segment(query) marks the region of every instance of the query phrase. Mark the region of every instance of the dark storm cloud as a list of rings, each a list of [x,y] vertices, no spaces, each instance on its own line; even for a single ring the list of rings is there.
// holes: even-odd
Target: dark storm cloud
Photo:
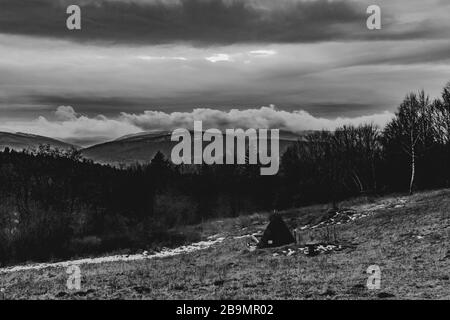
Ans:
[[[365,28],[366,14],[364,6],[352,1],[337,0],[333,1],[324,0],[308,1],[286,1],[202,0],[129,1],[109,0],[92,1],[88,0],[34,0],[2,0],[0,14],[0,32],[10,34],[64,38],[79,41],[91,41],[111,43],[146,44],[156,44],[178,42],[189,42],[198,45],[228,44],[250,42],[271,42],[282,43],[311,42],[344,39],[368,36]],[[66,29],[66,7],[71,4],[78,4],[82,11],[82,31],[70,31]]]

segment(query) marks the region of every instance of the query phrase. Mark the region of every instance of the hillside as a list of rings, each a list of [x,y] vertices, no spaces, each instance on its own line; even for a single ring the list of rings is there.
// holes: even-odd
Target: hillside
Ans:
[[[13,150],[20,151],[24,149],[35,149],[39,147],[39,145],[50,145],[51,147],[63,149],[68,149],[75,146],[71,144],[67,143],[54,139],[42,136],[30,134],[22,133],[18,133],[0,132],[0,150],[3,150],[7,147]]]
[[[109,142],[103,143],[86,148],[82,150],[83,156],[96,162],[115,165],[119,164],[148,163],[159,150],[168,158],[170,158],[171,150],[178,142],[171,141],[171,133],[163,132],[158,133],[141,133],[132,135],[128,135]],[[280,132],[280,154],[291,144],[299,139],[303,139],[304,134],[297,135],[286,132]]]
[[[4,298],[73,299],[296,299],[450,299],[450,293],[450,189],[419,193],[413,196],[392,196],[380,198],[360,198],[341,203],[342,210],[333,215],[327,214],[327,206],[319,205],[290,210],[282,213],[285,220],[290,227],[300,228],[305,233],[313,232],[321,237],[322,245],[316,247],[315,254],[307,254],[308,249],[294,244],[279,248],[251,251],[246,245],[250,235],[265,230],[268,214],[255,213],[251,216],[210,221],[201,225],[185,228],[184,232],[197,232],[207,241],[199,250],[180,250],[171,254],[153,256],[146,253],[134,256],[125,256],[102,263],[79,262],[82,275],[82,288],[78,291],[71,291],[66,288],[66,264],[45,265],[33,270],[0,270],[0,284]],[[368,275],[365,271],[373,264],[381,268],[381,288],[373,290],[366,289]]]
[[[86,148],[82,150],[83,156],[96,162],[115,165],[120,164],[146,163],[150,161],[159,150],[166,156],[170,156],[171,148],[177,143],[170,141],[170,133],[160,133],[158,134],[146,134],[128,135],[109,142],[103,143]]]

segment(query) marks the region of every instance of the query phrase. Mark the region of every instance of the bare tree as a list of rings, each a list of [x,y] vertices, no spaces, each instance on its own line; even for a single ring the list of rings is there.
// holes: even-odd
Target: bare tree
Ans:
[[[450,81],[444,88],[442,94],[442,100],[438,99],[435,100],[432,105],[433,117],[433,122],[435,130],[436,136],[436,141],[441,147],[446,157],[447,164],[450,160]],[[446,175],[446,182],[447,186],[449,185],[450,173],[450,168],[447,168]]]
[[[409,156],[410,162],[410,172],[409,193],[412,194],[413,192],[416,174],[416,165],[417,159],[423,150],[418,146],[426,146],[426,141],[433,138],[432,129],[432,121],[430,121],[430,113],[431,105],[429,96],[422,90],[419,94],[411,93],[406,97],[400,106],[395,118],[387,126],[385,130],[385,137],[389,139],[397,140],[405,153]]]
[[[334,134],[335,153],[334,158],[339,158],[341,171],[344,171],[344,179],[349,179],[358,189],[360,193],[365,193],[369,188],[376,189],[375,162],[377,153],[380,149],[378,128],[375,125],[369,124],[356,127],[352,126],[344,126],[337,129]]]

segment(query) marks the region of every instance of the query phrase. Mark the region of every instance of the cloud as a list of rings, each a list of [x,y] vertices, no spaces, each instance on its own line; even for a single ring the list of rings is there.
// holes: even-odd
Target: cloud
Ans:
[[[69,106],[59,106],[55,112],[55,115],[57,119],[62,121],[71,120],[76,120],[77,116],[77,115],[73,107]]]
[[[218,62],[228,61],[232,61],[232,58],[227,54],[220,53],[218,54],[214,54],[213,56],[207,57],[205,59],[213,63]]]
[[[246,109],[271,103],[281,106],[286,110],[304,110],[315,116],[328,118],[340,116],[353,117],[395,109],[408,91],[424,88],[433,98],[439,95],[443,85],[450,80],[450,47],[447,40],[406,41],[394,44],[390,41],[340,42],[305,44],[261,45],[238,45],[219,47],[197,48],[182,46],[142,46],[130,49],[122,46],[101,47],[52,39],[35,39],[0,35],[0,122],[13,118],[33,119],[40,115],[48,117],[56,106],[76,106],[76,111],[89,116],[100,114],[110,117],[116,116],[119,112],[140,113],[146,110],[158,110],[167,112],[191,110],[198,107],[228,110],[232,108]],[[226,53],[232,61],[212,63],[204,58]],[[187,60],[153,59],[140,59],[146,57],[183,57]],[[251,55],[252,50],[258,53],[271,52],[275,54],[265,56]]]
[[[281,0],[274,1],[240,0],[149,0],[142,1],[118,0],[2,0],[2,9],[0,13],[0,29],[2,33],[24,35],[63,38],[78,41],[89,41],[99,43],[158,44],[180,42],[188,42],[197,45],[211,45],[254,42],[263,43],[293,43],[346,39],[375,38],[374,34],[368,33],[364,25],[367,17],[364,3],[353,0]],[[82,27],[81,31],[69,31],[66,27],[66,7],[74,3],[81,7]],[[429,29],[417,30],[410,26],[405,30],[392,36],[397,38],[421,35]],[[385,21],[390,21],[386,12]],[[375,37],[387,36],[380,33]]]
[[[194,121],[203,121],[203,129],[212,128],[224,129],[249,128],[261,128],[278,129],[295,133],[305,130],[333,130],[340,126],[348,124],[358,125],[365,123],[372,123],[382,127],[393,118],[393,114],[388,112],[365,116],[350,118],[339,117],[334,119],[327,119],[313,116],[305,111],[289,111],[278,110],[273,106],[242,110],[234,109],[227,111],[204,108],[194,109],[190,112],[177,112],[167,113],[159,111],[147,111],[138,114],[122,113],[118,117],[110,118],[100,115],[93,117],[78,115],[71,106],[58,107],[55,113],[60,117],[55,120],[50,120],[45,117],[41,116],[34,120],[18,122],[8,122],[1,126],[0,130],[27,132],[51,137],[82,145],[87,145],[112,140],[124,135],[147,131],[171,131],[177,128],[183,128],[192,129]]]
[[[352,118],[339,117],[334,119],[327,119],[313,116],[307,112],[302,110],[296,111],[290,111],[278,110],[273,106],[254,109],[244,109],[246,110],[233,109],[226,111],[204,108],[198,108],[194,109],[190,112],[177,112],[167,113],[159,111],[146,111],[140,114],[121,113],[121,118],[127,122],[145,130],[172,130],[176,128],[187,128],[191,129],[194,121],[203,121],[203,128],[217,128],[221,129],[234,128],[267,128],[284,130],[289,131],[294,133],[306,130],[323,130],[321,129],[333,130],[345,124],[352,124],[357,125],[363,123],[373,123],[380,126],[384,126],[392,117],[392,114],[388,112],[368,116],[364,116]]]
[[[381,3],[382,11],[383,29],[374,33],[366,29],[366,8],[374,2],[369,0],[178,0],[2,0],[2,9],[0,13],[0,33],[69,39],[75,41],[114,44],[148,45],[174,43],[189,43],[200,46],[223,45],[241,43],[302,43],[343,40],[392,40],[441,38],[448,37],[448,19],[444,13],[448,11],[448,4],[440,0],[419,1],[409,0]],[[69,31],[66,27],[66,8],[73,4],[81,6],[82,27],[81,31]]]
[[[263,57],[271,56],[276,54],[276,51],[274,50],[254,50],[249,52],[250,56]]]

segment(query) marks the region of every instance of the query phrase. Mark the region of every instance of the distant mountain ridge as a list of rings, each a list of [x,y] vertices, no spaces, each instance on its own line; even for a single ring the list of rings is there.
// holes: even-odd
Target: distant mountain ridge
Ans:
[[[49,145],[54,148],[66,149],[75,148],[80,150],[83,157],[102,164],[118,165],[120,164],[129,165],[137,163],[149,163],[158,151],[163,153],[167,158],[170,158],[172,148],[179,142],[171,141],[171,132],[143,132],[135,134],[126,135],[110,141],[84,148],[65,142],[55,139],[43,136],[25,133],[0,132],[0,151],[3,151],[7,147],[12,150],[19,151],[26,149],[36,149],[41,145]],[[300,140],[304,141],[306,135],[312,131],[304,131],[297,134],[280,130],[280,154],[296,141]]]
[[[127,135],[114,140],[89,147],[82,150],[82,155],[87,158],[100,163],[116,165],[121,164],[129,165],[135,163],[148,163],[158,151],[162,152],[167,158],[170,158],[172,148],[179,142],[171,141],[171,132],[144,132],[136,134]],[[280,131],[280,155],[286,150],[288,146],[298,140],[304,140],[306,134],[310,133],[310,131],[306,131],[296,134],[288,132]]]
[[[19,151],[26,149],[37,149],[41,145],[49,145],[54,148],[65,149],[75,148],[79,149],[79,147],[75,145],[68,143],[55,139],[43,136],[19,132],[15,133],[7,132],[0,132],[0,151],[3,151],[6,147],[12,150]]]

